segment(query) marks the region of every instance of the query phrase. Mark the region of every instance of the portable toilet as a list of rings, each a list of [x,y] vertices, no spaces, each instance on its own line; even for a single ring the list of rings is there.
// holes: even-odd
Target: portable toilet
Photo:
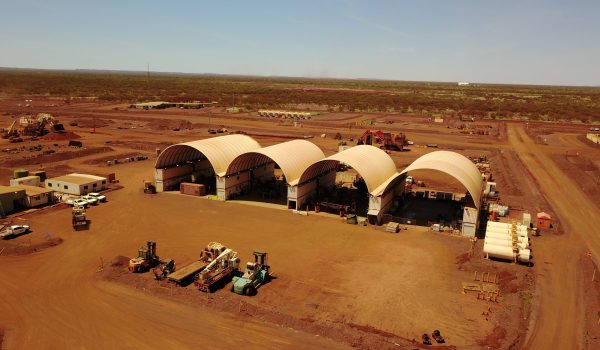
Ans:
[[[537,214],[537,228],[540,229],[550,229],[552,226],[552,221],[551,217],[548,213],[542,212],[541,212]]]

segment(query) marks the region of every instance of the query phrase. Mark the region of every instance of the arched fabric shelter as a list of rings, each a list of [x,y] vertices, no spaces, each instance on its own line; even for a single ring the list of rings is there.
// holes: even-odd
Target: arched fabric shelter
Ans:
[[[304,171],[298,182],[300,185],[334,169],[341,163],[348,165],[357,171],[365,181],[368,191],[374,195],[381,185],[387,182],[390,178],[398,176],[395,165],[391,157],[382,150],[376,147],[368,145],[359,145],[347,149],[319,161],[313,164]]]
[[[217,177],[224,175],[227,167],[234,158],[245,152],[260,148],[260,144],[250,137],[245,135],[235,134],[176,144],[168,147],[158,156],[155,166],[156,191],[163,191],[178,188],[180,183],[193,180],[198,177]]]
[[[311,142],[304,140],[293,140],[282,143],[258,149],[244,153],[235,158],[229,165],[224,176],[230,176],[246,170],[272,162],[275,162],[281,169],[285,176],[287,184],[296,184],[298,180],[305,169],[315,162],[324,158],[324,152]]]
[[[477,208],[480,206],[483,189],[483,180],[481,174],[475,165],[467,158],[457,153],[448,151],[437,151],[425,155],[417,159],[400,173],[403,174],[416,170],[433,170],[445,173],[453,177],[457,180],[465,187],[472,197]]]
[[[214,170],[215,174],[222,176],[233,159],[242,154],[260,148],[260,144],[252,138],[246,135],[234,134],[187,142],[173,145],[166,148],[159,156],[154,167],[157,169],[167,168],[179,165],[189,161],[195,161],[207,158]]]

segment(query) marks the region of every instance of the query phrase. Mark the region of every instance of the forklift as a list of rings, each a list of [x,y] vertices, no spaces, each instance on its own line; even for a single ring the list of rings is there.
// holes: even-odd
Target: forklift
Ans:
[[[158,265],[160,261],[158,256],[156,254],[156,242],[148,241],[147,244],[147,248],[142,247],[138,251],[138,257],[130,259],[128,270],[135,273],[141,272],[145,272]]]
[[[266,283],[270,280],[270,267],[267,263],[267,252],[253,251],[254,258],[254,262],[247,262],[245,273],[240,277],[237,276],[233,277],[233,283],[231,291],[238,294],[251,296],[256,294],[257,288]]]

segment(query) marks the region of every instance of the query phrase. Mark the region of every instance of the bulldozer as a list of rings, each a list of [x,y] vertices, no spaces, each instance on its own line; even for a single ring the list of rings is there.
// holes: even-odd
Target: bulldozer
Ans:
[[[148,241],[146,249],[143,247],[138,250],[138,257],[130,259],[128,269],[132,272],[136,273],[141,272],[145,272],[158,265],[160,261],[158,256],[156,254],[156,242]]]
[[[253,251],[254,258],[254,262],[247,262],[245,272],[241,277],[237,276],[233,277],[233,283],[231,289],[232,292],[243,295],[251,296],[256,294],[258,287],[266,283],[270,280],[270,267],[267,263],[267,252]]]

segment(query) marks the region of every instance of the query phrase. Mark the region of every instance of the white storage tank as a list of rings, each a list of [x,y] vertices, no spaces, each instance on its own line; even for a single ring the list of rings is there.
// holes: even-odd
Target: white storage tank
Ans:
[[[491,244],[496,245],[507,246],[512,247],[512,240],[508,239],[492,237],[486,237],[484,244]],[[529,242],[525,241],[517,241],[517,247],[522,249],[526,249],[530,247]]]
[[[528,228],[529,226],[530,228],[531,220],[531,214],[529,213],[523,213],[523,216],[522,225]]]

